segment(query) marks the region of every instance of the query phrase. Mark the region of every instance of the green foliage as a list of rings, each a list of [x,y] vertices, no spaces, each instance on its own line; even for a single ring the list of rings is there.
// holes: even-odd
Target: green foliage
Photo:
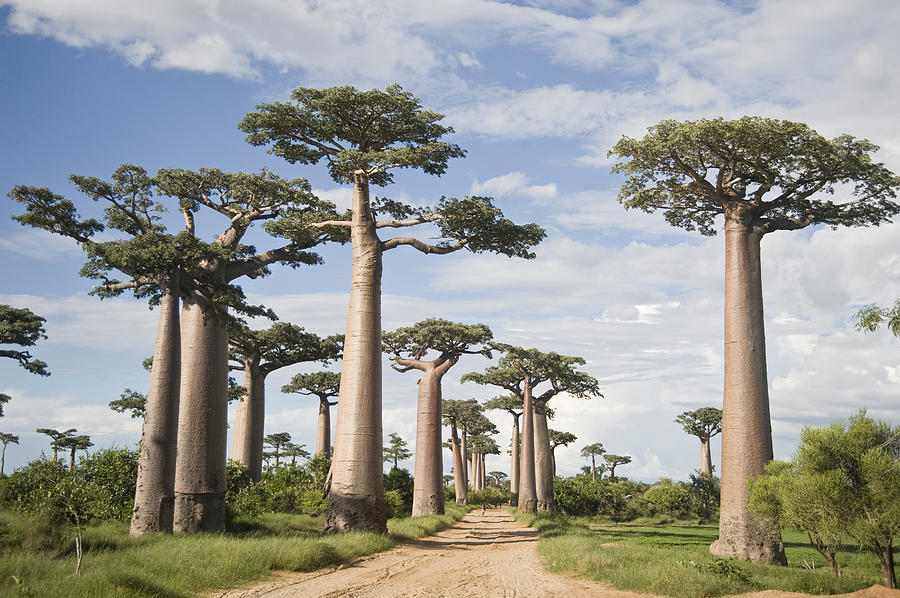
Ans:
[[[0,344],[11,344],[25,347],[34,345],[39,340],[46,337],[44,326],[45,318],[37,315],[25,308],[15,308],[8,305],[0,305]],[[46,362],[34,359],[29,352],[9,349],[0,349],[0,357],[6,357],[14,359],[29,372],[42,376],[50,376]],[[0,401],[0,416],[3,416],[2,403],[6,401]],[[8,395],[2,395],[8,400]]]
[[[407,448],[408,444],[396,433],[389,433],[389,446],[383,447],[383,461],[386,463],[393,463],[393,469],[397,469],[398,462],[408,459],[412,456],[412,452]]]
[[[383,332],[382,339],[384,352],[394,354],[397,359],[402,358],[420,360],[430,351],[437,352],[443,360],[455,360],[464,354],[479,354],[491,358],[491,351],[488,344],[492,338],[492,331],[485,324],[464,324],[436,318],[431,318],[419,322],[409,327],[403,327],[391,332]]]
[[[857,321],[856,328],[861,331],[873,332],[880,328],[882,324],[886,324],[891,333],[895,336],[900,337],[900,301],[897,301],[891,308],[884,308],[873,305],[860,309],[854,316]]]
[[[129,521],[132,515],[137,475],[138,452],[124,447],[100,450],[80,460],[76,470],[84,484],[96,489],[93,496],[92,517],[103,520]]]
[[[283,158],[291,163],[314,164],[325,158],[332,178],[339,183],[352,182],[355,171],[364,171],[372,184],[385,185],[392,181],[391,168],[418,168],[429,174],[442,175],[450,158],[465,156],[465,152],[456,145],[438,141],[445,135],[452,133],[453,129],[437,124],[444,116],[422,109],[419,100],[395,84],[381,90],[359,91],[351,86],[335,87],[326,89],[296,88],[291,94],[292,103],[257,104],[257,112],[248,113],[239,125],[240,130],[247,133],[247,141],[255,146],[270,145],[269,152]]]
[[[610,472],[610,479],[615,479],[615,468],[620,465],[625,465],[630,463],[632,459],[629,455],[619,455],[607,453],[602,456],[606,462]]]
[[[664,478],[649,488],[643,495],[644,499],[656,507],[657,512],[683,517],[697,510],[698,504],[692,485],[684,482],[674,482],[670,479]]]
[[[712,407],[704,407],[693,411],[686,411],[676,417],[675,422],[681,424],[685,432],[706,441],[720,433],[722,429],[722,410]]]
[[[287,322],[277,322],[269,328],[262,330],[253,330],[245,326],[234,326],[229,331],[229,342],[230,358],[247,367],[248,362],[260,368],[263,373],[267,374],[277,369],[301,362],[318,361],[325,365],[341,356],[343,336],[338,335],[322,338],[312,332],[306,332],[304,328]]]
[[[689,475],[690,482],[696,497],[699,509],[698,514],[708,519],[713,509],[718,508],[720,501],[720,480],[715,475],[697,472]]]
[[[414,481],[412,477],[407,469],[393,468],[386,474],[384,474],[384,485],[386,501],[388,503],[389,517],[404,517],[409,516],[412,510]]]
[[[513,257],[533,259],[536,254],[530,249],[541,242],[546,235],[545,230],[538,225],[533,223],[518,225],[503,216],[502,211],[493,205],[491,197],[472,197],[461,199],[442,197],[435,212],[441,217],[435,221],[443,238],[454,240],[466,240],[466,248],[474,253],[491,252]],[[453,245],[449,240],[437,246],[449,248]]]
[[[131,418],[143,418],[145,414],[147,398],[145,394],[126,387],[122,393],[119,399],[109,402],[109,407],[114,411],[118,413],[130,412]]]
[[[467,496],[468,504],[475,506],[484,505],[495,506],[509,503],[510,498],[508,486],[489,485],[480,490],[468,492]]]
[[[797,229],[815,223],[855,226],[876,225],[887,221],[900,210],[894,201],[900,180],[882,164],[872,161],[872,154],[879,149],[874,144],[845,134],[829,141],[804,124],[757,117],[746,117],[728,121],[721,118],[686,121],[665,120],[651,127],[642,139],[621,138],[609,153],[621,159],[612,169],[628,177],[617,198],[628,208],[636,208],[649,212],[661,210],[671,225],[713,236],[716,215],[742,213],[762,232]],[[837,203],[823,198],[841,184],[852,185],[855,201]]]
[[[845,537],[850,537],[861,547],[871,551],[881,559],[886,585],[890,586],[894,577],[891,563],[892,541],[900,529],[900,428],[868,417],[864,410],[845,421],[832,423],[828,428],[803,428],[801,442],[792,463],[774,462],[768,465],[765,475],[751,482],[751,508],[777,528],[793,527],[807,533],[811,542],[824,555],[835,554]]]

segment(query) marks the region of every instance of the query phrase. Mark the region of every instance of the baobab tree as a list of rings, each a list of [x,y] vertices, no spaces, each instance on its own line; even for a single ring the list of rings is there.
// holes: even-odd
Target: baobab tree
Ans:
[[[598,442],[584,446],[581,451],[581,456],[587,458],[591,458],[591,469],[592,481],[596,482],[597,478],[597,472],[598,470],[596,462],[596,457],[604,454],[606,451],[603,447],[602,443]]]
[[[420,101],[394,84],[385,90],[359,91],[349,86],[324,89],[296,88],[291,95],[292,102],[257,105],[258,112],[248,113],[239,126],[253,145],[270,145],[270,151],[292,163],[313,164],[325,159],[333,181],[354,185],[350,219],[319,222],[314,225],[349,231],[353,254],[350,298],[346,334],[331,490],[326,515],[327,529],[342,531],[354,529],[387,532],[381,468],[381,280],[383,252],[406,245],[428,254],[445,254],[464,249],[532,259],[531,247],[542,240],[545,231],[535,224],[519,226],[510,221],[486,197],[442,198],[434,208],[413,207],[394,200],[369,201],[369,184],[383,186],[392,182],[394,168],[415,168],[436,176],[445,173],[449,159],[465,155],[459,146],[439,140],[454,130],[439,124],[443,115],[421,109]],[[382,240],[378,229],[411,227],[430,223],[436,228],[440,241],[433,244],[411,236]]]
[[[5,454],[6,448],[8,444],[19,444],[19,436],[7,433],[0,433],[0,443],[2,443],[2,452],[0,452],[0,476],[4,475]]]
[[[398,469],[398,465],[399,461],[405,460],[412,456],[412,452],[409,451],[407,442],[400,437],[396,432],[389,435],[389,444],[383,448],[384,455],[383,459],[385,463],[393,463],[392,469]]]
[[[229,339],[229,355],[232,362],[230,369],[244,372],[244,394],[238,404],[232,448],[232,458],[246,466],[252,481],[259,481],[262,470],[262,460],[265,412],[265,381],[268,375],[281,368],[303,362],[318,361],[325,365],[340,357],[341,346],[340,337],[322,338],[296,325],[279,321],[266,330],[252,330],[243,326],[231,328]]]
[[[522,399],[515,395],[505,395],[490,399],[484,403],[484,409],[489,410],[505,410],[512,416],[513,420],[510,447],[511,458],[510,463],[510,506],[518,506],[518,488],[520,465],[520,442],[519,419],[522,414]]]
[[[541,510],[555,511],[555,502],[553,490],[553,470],[547,422],[547,402],[562,392],[578,398],[602,397],[597,380],[584,372],[578,371],[575,367],[586,364],[583,358],[506,345],[495,344],[494,348],[503,352],[498,365],[488,367],[484,373],[468,373],[461,380],[499,386],[521,398],[523,403],[523,421],[518,512],[529,513]],[[535,396],[533,390],[543,383],[549,384],[549,388]]]
[[[304,250],[325,239],[321,233],[306,232],[298,223],[333,205],[315,200],[304,180],[285,181],[263,171],[260,175],[230,174],[206,168],[197,173],[163,169],[153,179],[139,166],[124,164],[113,173],[110,181],[75,175],[69,178],[78,190],[94,200],[108,203],[104,222],[81,218],[72,202],[46,188],[16,186],[8,195],[26,207],[26,213],[13,218],[19,222],[76,240],[90,257],[81,274],[102,282],[93,292],[104,298],[132,290],[137,297],[149,297],[151,306],[161,307],[141,441],[132,534],[172,530],[176,513],[175,486],[176,430],[184,428],[179,453],[186,461],[182,466],[178,530],[221,529],[224,524],[225,387],[227,358],[225,324],[226,308],[249,315],[267,314],[265,310],[246,305],[241,290],[229,283],[240,275],[264,273],[270,263],[316,263],[319,257]],[[295,223],[288,243],[280,248],[251,256],[239,240],[255,220],[267,220],[275,235],[285,235],[276,227],[289,220]],[[194,234],[194,214],[202,204],[227,216],[231,225],[214,243],[201,242]],[[178,202],[186,228],[178,235],[168,234],[160,221],[164,206],[153,199],[157,194]],[[98,242],[92,237],[108,228],[123,234],[125,239]],[[120,281],[110,277],[114,269],[132,279]],[[183,298],[186,327],[178,311]],[[182,390],[188,393],[186,403],[181,406]],[[182,355],[182,337],[188,350]],[[205,507],[193,509],[194,503],[203,503]],[[182,377],[182,359],[187,375]]]
[[[699,438],[701,443],[701,457],[700,474],[712,475],[713,469],[711,456],[710,443],[711,438],[720,433],[722,429],[722,410],[712,407],[704,407],[693,411],[686,411],[675,418],[675,422],[681,424],[685,432]]]
[[[443,461],[441,457],[441,382],[443,377],[462,355],[477,354],[490,358],[490,349],[487,344],[492,338],[492,333],[486,325],[457,323],[433,317],[409,326],[382,334],[383,352],[392,354],[392,368],[401,372],[415,370],[422,373],[418,385],[416,439],[412,516],[444,514],[443,486],[441,482],[443,474]],[[432,359],[425,359],[431,353]]]
[[[39,339],[46,338],[44,326],[45,318],[37,315],[26,308],[17,308],[7,305],[0,305],[0,344],[11,344],[26,347],[35,345]],[[23,368],[32,373],[42,376],[50,376],[46,363],[36,359],[27,351],[8,349],[0,349],[0,357],[6,357],[16,360]]]
[[[337,372],[321,371],[307,374],[303,373],[295,375],[288,384],[282,386],[281,392],[315,396],[319,399],[316,445],[314,454],[318,455],[322,454],[329,458],[331,453],[331,438],[330,407],[336,405],[337,401],[328,400],[339,395],[340,379],[341,374]]]
[[[446,400],[442,400],[442,417],[445,424],[449,426],[451,431],[450,446],[452,452],[455,495],[455,502],[459,504],[467,504],[467,494],[468,486],[467,471],[468,467],[467,462],[466,431],[468,422],[478,415],[481,407],[476,399],[458,400]],[[459,436],[462,430],[462,437]]]
[[[486,485],[485,462],[485,456],[489,454],[500,455],[500,447],[492,437],[485,433],[481,433],[470,436],[469,445],[471,453],[472,471],[473,482],[472,486],[475,491],[482,490]]]
[[[603,457],[607,464],[609,471],[609,481],[615,481],[615,470],[618,465],[624,465],[630,463],[632,460],[631,456],[625,455],[617,455],[615,454],[607,453],[603,455]]]
[[[68,470],[71,472],[74,468],[75,453],[79,450],[86,450],[93,445],[88,435],[69,435],[54,441],[56,448],[66,449],[69,451]]]
[[[558,446],[567,446],[577,440],[577,436],[569,432],[565,432],[549,429],[548,434],[550,448],[552,468],[552,475],[556,478],[557,472],[555,449]]]
[[[506,472],[500,471],[492,471],[487,474],[489,478],[493,480],[495,485],[501,486],[508,476]]]
[[[888,222],[900,209],[894,200],[900,179],[871,156],[879,147],[846,134],[829,141],[804,124],[752,116],[735,120],[663,121],[651,127],[642,139],[621,138],[609,153],[621,159],[612,169],[627,176],[618,197],[625,206],[651,212],[661,210],[669,224],[706,235],[716,235],[716,217],[724,216],[725,242],[725,306],[722,468],[722,495],[719,538],[710,548],[715,555],[773,563],[786,563],[781,543],[758,524],[748,506],[747,479],[763,473],[764,465],[773,458],[767,382],[760,257],[760,243],[764,235],[779,230],[796,230],[817,224],[832,226],[870,226]],[[837,203],[827,197],[838,190],[849,198]]]
[[[72,437],[77,430],[73,428],[61,431],[48,428],[37,428],[36,432],[47,435],[51,438],[52,461],[56,462],[58,458],[58,448],[60,447],[59,442],[64,439]]]

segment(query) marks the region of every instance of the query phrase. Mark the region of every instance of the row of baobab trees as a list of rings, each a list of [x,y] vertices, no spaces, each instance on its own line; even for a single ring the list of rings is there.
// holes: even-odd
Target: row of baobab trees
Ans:
[[[418,100],[394,84],[385,90],[359,91],[351,87],[294,90],[289,101],[260,105],[239,123],[248,140],[293,164],[325,164],[334,181],[353,185],[352,209],[344,215],[313,195],[304,179],[284,180],[268,172],[252,174],[162,169],[152,178],[137,166],[123,165],[109,181],[75,175],[70,179],[81,192],[108,205],[104,222],[79,217],[73,203],[45,188],[17,186],[9,195],[27,207],[17,221],[76,239],[89,255],[83,274],[99,280],[98,294],[115,295],[129,289],[159,305],[160,322],[144,427],[133,532],[164,530],[186,531],[221,528],[224,522],[224,436],[227,383],[228,323],[233,314],[260,315],[267,311],[247,304],[235,280],[261,275],[274,263],[296,266],[320,261],[313,248],[323,242],[350,242],[353,262],[348,317],[344,340],[327,528],[386,530],[381,471],[381,277],[383,252],[406,245],[428,254],[444,254],[463,249],[531,259],[545,232],[539,225],[511,223],[487,197],[445,198],[428,208],[370,196],[370,185],[388,185],[396,168],[414,168],[435,176],[445,172],[449,160],[466,154],[459,146],[441,140],[453,130],[440,124],[441,115],[422,109]],[[671,225],[713,236],[725,218],[725,331],[720,538],[710,549],[717,555],[784,563],[783,549],[749,512],[746,481],[772,459],[761,278],[761,241],[766,234],[816,225],[872,226],[888,222],[900,209],[894,200],[900,183],[895,174],[871,158],[878,146],[846,134],[828,141],[805,124],[756,117],[661,122],[640,139],[622,137],[609,152],[619,160],[612,170],[625,176],[618,200],[628,208],[662,212]],[[523,427],[534,429],[534,443],[523,434],[522,459],[545,467],[541,395],[533,396],[530,374],[516,388],[523,398]],[[519,508],[549,503],[544,474],[520,471]],[[203,208],[227,218],[225,230],[210,244],[195,237],[194,217]],[[257,221],[284,244],[260,253],[240,243],[246,230]],[[424,388],[435,384],[449,360],[395,359],[396,366],[420,369]],[[158,194],[177,205],[185,224],[180,233],[167,232],[152,196]],[[510,348],[494,366],[471,380],[492,385],[526,349]],[[435,227],[440,241],[429,243],[416,236],[380,237],[384,228],[403,230],[424,225]],[[420,410],[416,450],[439,452],[439,444],[419,443],[420,428],[439,426],[438,406]],[[117,241],[96,241],[93,236],[106,227],[123,233]],[[437,494],[420,496],[419,504],[438,501]],[[837,190],[846,201],[831,200]]]

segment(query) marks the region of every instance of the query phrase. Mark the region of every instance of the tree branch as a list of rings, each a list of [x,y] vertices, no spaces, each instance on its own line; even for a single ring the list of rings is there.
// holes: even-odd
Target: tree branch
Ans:
[[[433,221],[440,220],[441,216],[438,214],[433,214],[431,215],[418,217],[405,220],[401,220],[381,221],[376,223],[376,228],[384,228],[389,227],[394,228],[409,227]]]
[[[433,254],[444,255],[461,249],[468,243],[468,239],[462,239],[451,245],[445,246],[435,246],[414,238],[405,238],[401,237],[388,240],[382,243],[383,252],[402,245],[408,245],[413,247],[423,253],[428,254]]]

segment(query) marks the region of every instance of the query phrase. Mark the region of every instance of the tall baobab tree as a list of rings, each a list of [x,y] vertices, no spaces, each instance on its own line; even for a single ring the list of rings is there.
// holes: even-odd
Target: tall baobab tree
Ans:
[[[549,429],[548,433],[552,464],[552,476],[556,478],[557,472],[555,448],[559,446],[567,446],[577,440],[577,436],[569,432],[565,432]]]
[[[246,305],[241,290],[229,282],[240,276],[262,274],[271,263],[316,263],[319,256],[303,250],[325,240],[321,232],[310,232],[299,224],[324,210],[332,218],[331,204],[315,200],[304,180],[286,181],[265,172],[258,175],[230,174],[206,168],[198,173],[165,169],[152,178],[139,166],[124,164],[113,173],[110,181],[75,175],[69,178],[78,190],[94,200],[108,203],[104,222],[81,218],[72,202],[46,188],[16,186],[8,195],[27,209],[16,221],[76,240],[90,257],[81,274],[102,282],[93,292],[105,298],[131,289],[137,297],[149,297],[151,306],[159,305],[160,315],[141,443],[135,501],[131,531],[135,535],[153,531],[220,529],[224,526],[225,387],[227,358],[226,307],[253,316],[267,312]],[[287,245],[254,256],[238,241],[255,220],[266,220],[274,235],[286,235],[277,227],[289,219],[293,224]],[[213,243],[202,242],[194,235],[194,214],[202,204],[229,217],[230,227]],[[153,199],[156,194],[177,202],[185,221],[185,230],[176,235],[166,233],[160,217],[165,207]],[[125,238],[97,243],[93,235],[108,228],[120,232]],[[181,489],[176,493],[175,454],[183,456]],[[113,269],[132,278],[123,282],[109,277]],[[186,403],[181,405],[182,390],[188,393]],[[185,321],[179,311],[183,298]],[[174,523],[179,507],[183,515]]]
[[[491,357],[490,349],[487,344],[493,338],[490,329],[484,324],[463,324],[436,318],[432,318],[382,335],[383,351],[392,354],[393,368],[401,372],[415,370],[422,373],[418,385],[416,440],[412,516],[444,514],[443,483],[443,461],[441,457],[441,407],[442,403],[441,382],[443,377],[463,354],[478,354]],[[432,359],[426,359],[430,352]]]
[[[44,326],[45,318],[37,315],[26,308],[17,308],[7,305],[0,305],[0,344],[11,344],[23,347],[33,346],[39,340],[46,337]],[[8,349],[0,349],[0,357],[7,357],[15,360],[29,372],[42,376],[50,376],[46,363],[36,359],[27,351]]]
[[[735,120],[663,121],[651,127],[642,139],[621,138],[609,153],[621,159],[612,170],[627,175],[618,197],[625,206],[651,212],[661,210],[670,224],[707,235],[716,235],[716,217],[724,216],[725,242],[725,305],[722,467],[722,495],[719,539],[710,547],[714,555],[785,564],[783,545],[758,523],[749,509],[748,478],[762,474],[764,465],[773,458],[766,366],[760,254],[763,235],[780,230],[798,230],[814,224],[857,226],[880,225],[900,211],[894,200],[900,179],[872,157],[878,146],[845,134],[829,141],[804,124],[754,117]],[[838,191],[848,199],[837,203],[828,197]]]
[[[615,481],[615,470],[618,465],[624,465],[630,463],[632,460],[631,456],[625,455],[619,455],[607,453],[602,456],[608,465],[609,473],[609,481]]]
[[[522,412],[522,399],[515,395],[506,395],[490,399],[484,403],[484,409],[489,410],[505,410],[512,416],[513,420],[510,447],[511,458],[510,463],[510,506],[518,506],[518,489],[520,465],[520,447],[521,441],[519,427],[519,423]]]
[[[581,451],[581,456],[587,458],[591,458],[591,469],[592,481],[596,482],[597,478],[597,472],[598,470],[596,462],[596,457],[606,453],[602,443],[598,442],[584,446]]]
[[[340,357],[341,345],[339,337],[322,338],[296,325],[279,321],[266,330],[252,330],[243,326],[232,328],[229,338],[230,359],[235,363],[229,368],[243,371],[245,392],[238,404],[232,448],[232,458],[246,466],[253,481],[259,481],[262,470],[265,409],[265,380],[269,374],[279,369],[301,362],[316,361],[326,364]]]
[[[597,380],[584,372],[578,371],[575,367],[586,364],[582,358],[506,345],[495,344],[496,349],[504,352],[497,366],[491,366],[482,373],[468,373],[461,380],[499,386],[523,399],[523,421],[518,512],[528,513],[540,510],[556,511],[553,489],[553,468],[547,422],[547,402],[562,392],[580,398],[601,397]],[[534,389],[545,383],[550,385],[535,397]]]
[[[19,436],[7,433],[0,433],[0,443],[2,443],[2,452],[0,452],[0,476],[4,475],[5,454],[6,448],[8,444],[19,444]]]
[[[693,411],[686,411],[675,418],[675,422],[681,424],[685,432],[700,439],[701,445],[701,457],[700,474],[712,475],[713,471],[710,446],[710,439],[722,431],[722,410],[712,407],[704,407]]]
[[[393,181],[393,169],[414,168],[436,176],[445,173],[449,159],[465,156],[460,147],[440,140],[454,130],[438,123],[444,116],[421,108],[419,100],[395,84],[384,90],[359,91],[349,86],[322,89],[296,88],[291,95],[291,103],[258,104],[256,112],[248,113],[239,126],[252,145],[270,145],[270,151],[291,163],[314,164],[324,159],[334,181],[354,185],[350,219],[321,222],[316,225],[349,231],[353,255],[350,299],[346,332],[332,480],[325,523],[328,530],[344,531],[354,529],[386,532],[386,511],[383,498],[381,398],[381,282],[383,252],[408,245],[426,254],[445,254],[465,248],[476,253],[487,251],[526,258],[535,257],[530,248],[541,241],[545,231],[535,224],[519,226],[505,218],[488,197],[442,198],[434,208],[413,207],[393,200],[370,201],[370,184],[384,186]],[[441,240],[434,245],[410,236],[382,240],[377,233],[382,228],[402,229],[432,223]]]
[[[500,450],[499,446],[493,438],[484,432],[470,437],[469,444],[472,456],[473,482],[473,490],[477,491],[485,488],[486,484],[485,461],[485,456],[489,454],[500,455]]]
[[[321,371],[307,374],[303,373],[295,375],[288,384],[282,386],[281,392],[315,396],[319,399],[315,455],[323,454],[329,458],[331,454],[331,438],[330,407],[336,405],[337,401],[328,400],[339,395],[340,379],[341,374],[337,372]]]

